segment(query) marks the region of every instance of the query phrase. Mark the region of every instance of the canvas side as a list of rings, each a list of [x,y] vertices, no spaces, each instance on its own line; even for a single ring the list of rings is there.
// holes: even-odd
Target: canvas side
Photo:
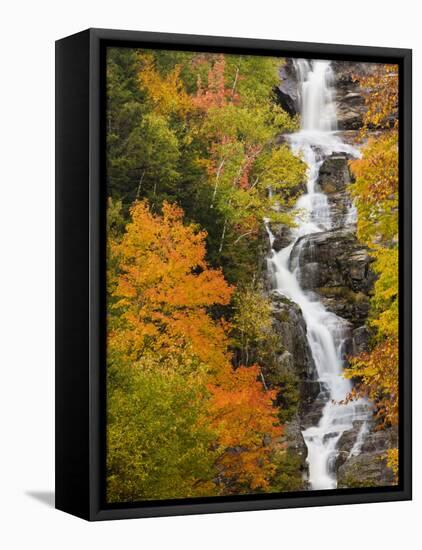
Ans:
[[[89,62],[89,30],[56,42],[56,508],[87,519],[89,515],[89,277]]]

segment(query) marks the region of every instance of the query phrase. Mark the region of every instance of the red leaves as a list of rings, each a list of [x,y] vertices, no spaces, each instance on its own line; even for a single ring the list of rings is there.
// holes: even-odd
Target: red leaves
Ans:
[[[232,89],[226,88],[225,75],[225,57],[221,54],[214,63],[208,73],[208,81],[206,87],[203,87],[200,79],[198,76],[197,88],[198,88],[196,96],[191,99],[194,106],[201,110],[206,111],[212,108],[221,108],[229,102],[237,103],[238,95],[235,91],[235,85]]]

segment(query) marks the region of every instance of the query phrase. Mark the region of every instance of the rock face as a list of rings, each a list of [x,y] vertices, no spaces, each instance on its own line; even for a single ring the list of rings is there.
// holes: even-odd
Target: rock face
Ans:
[[[303,236],[295,243],[290,256],[290,269],[295,270],[302,289],[312,294],[330,311],[347,321],[349,335],[343,343],[345,356],[358,354],[369,350],[371,334],[366,324],[373,287],[376,277],[371,267],[372,261],[367,248],[356,239],[356,214],[349,191],[354,182],[349,167],[350,156],[341,152],[335,152],[320,165],[316,190],[326,195],[330,211],[331,226],[330,230]],[[279,343],[272,366],[263,373],[269,386],[280,388],[280,410],[283,410],[283,395],[295,386],[297,405],[285,423],[284,442],[289,452],[300,457],[301,471],[306,473],[307,450],[302,434],[303,429],[317,425],[329,395],[318,377],[308,342],[306,325],[300,308],[294,303],[270,289],[274,287],[271,273],[266,273],[266,285],[272,304],[274,332],[278,335]],[[338,487],[368,487],[394,484],[393,472],[386,466],[386,451],[397,446],[397,430],[392,428],[377,430],[367,405],[363,403],[361,419],[354,422],[353,428],[343,433],[338,443],[335,467],[337,472]],[[374,70],[371,64],[336,61],[331,63],[335,79],[337,123],[342,140],[355,145],[366,113],[365,96],[367,91],[360,88],[355,76],[366,75]],[[280,70],[281,83],[274,93],[276,102],[293,116],[299,112],[298,83],[293,61],[289,58]],[[292,239],[289,228],[280,224],[271,224],[271,230],[274,236],[273,249],[277,252],[289,245]]]
[[[316,369],[306,335],[306,325],[299,306],[276,292],[270,294],[273,310],[273,327],[275,332],[279,337],[283,351],[279,356],[275,368],[269,377],[275,386],[286,374],[293,376],[297,382],[300,394],[300,407],[302,411],[307,409],[319,394],[320,388]]]
[[[368,63],[354,63],[337,61],[332,63],[332,67],[335,75],[336,101],[336,106],[338,126],[339,130],[359,130],[362,126],[363,118],[366,111],[365,98],[358,82],[354,78],[355,75],[363,75],[368,73]]]
[[[347,163],[348,159],[347,155],[339,153],[339,154],[334,153],[324,161],[320,168],[318,180],[318,186],[323,193],[330,194],[342,191],[344,191],[346,187],[351,181],[351,175]]]
[[[387,466],[386,459],[386,452],[390,449],[398,446],[398,437],[396,428],[390,428],[376,431],[372,425],[365,437],[359,454],[355,456],[350,456],[345,445],[347,438],[347,431],[343,436],[344,440],[339,442],[339,448],[340,454],[347,454],[346,460],[337,460],[337,479],[339,488],[356,487],[390,486],[395,484],[392,470]]]
[[[285,63],[281,68],[279,72],[280,76],[280,84],[274,91],[276,102],[287,112],[291,115],[295,115],[298,114],[298,89],[296,73],[293,64],[292,59],[287,59]]]
[[[349,186],[352,182],[352,176],[348,167],[349,156],[343,153],[334,153],[332,156],[327,158],[321,166],[317,183],[317,189],[327,196],[330,207],[330,211],[333,227],[338,228],[354,226],[354,209],[351,197],[348,191]]]
[[[282,419],[285,427],[283,438],[283,442],[289,454],[294,455],[299,462],[299,476],[306,477],[307,465],[306,466],[307,448],[302,435],[303,423],[303,417],[309,412],[320,392],[320,385],[317,379],[317,373],[308,342],[306,332],[306,326],[300,307],[276,292],[269,292],[272,307],[273,329],[277,337],[273,355],[262,367],[263,376],[267,386],[279,390],[279,403],[282,414],[290,411],[287,417]]]
[[[370,267],[373,260],[369,255],[367,249],[358,242],[353,231],[348,228],[322,232],[305,236],[298,240],[292,251],[291,262],[297,264],[299,280],[303,289],[317,292],[327,309],[348,320],[354,328],[360,327],[366,320],[369,308],[369,297],[375,277]]]

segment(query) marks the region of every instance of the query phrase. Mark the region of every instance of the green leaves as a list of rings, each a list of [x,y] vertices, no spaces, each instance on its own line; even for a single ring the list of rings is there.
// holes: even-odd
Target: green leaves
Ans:
[[[108,405],[108,460],[107,493],[109,502],[124,502],[170,498],[182,498],[212,494],[216,491],[212,479],[214,471],[215,452],[210,449],[210,445],[215,436],[206,424],[204,414],[204,401],[208,394],[196,375],[188,376],[169,363],[165,367],[152,356],[147,354],[137,365],[109,364]]]
[[[272,459],[279,451],[281,430],[274,401],[277,394],[263,383],[262,366],[274,348],[269,302],[253,284],[259,271],[264,217],[291,225],[293,216],[288,212],[305,178],[305,166],[285,145],[277,145],[279,135],[297,129],[297,122],[273,102],[273,88],[278,84],[280,60],[275,58],[201,53],[110,48],[107,60],[107,183],[110,196],[108,211],[108,465],[107,494],[110,502],[187,497],[269,490],[275,470]],[[224,320],[231,311],[232,283],[240,287],[234,305],[233,327]]]

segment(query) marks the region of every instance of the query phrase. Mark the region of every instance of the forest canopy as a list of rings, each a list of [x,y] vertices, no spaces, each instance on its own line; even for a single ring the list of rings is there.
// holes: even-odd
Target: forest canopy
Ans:
[[[259,359],[252,351],[262,326],[271,333],[268,302],[260,285],[260,236],[264,216],[291,225],[293,220],[290,210],[305,178],[306,165],[278,140],[278,135],[298,129],[298,118],[289,116],[275,101],[273,91],[279,79],[280,58],[110,48],[107,61],[107,188],[109,193],[108,214],[108,499],[113,502],[255,492],[281,489],[274,476],[286,459],[279,412],[275,404],[277,392],[266,385]],[[293,489],[301,481],[288,480]]]

